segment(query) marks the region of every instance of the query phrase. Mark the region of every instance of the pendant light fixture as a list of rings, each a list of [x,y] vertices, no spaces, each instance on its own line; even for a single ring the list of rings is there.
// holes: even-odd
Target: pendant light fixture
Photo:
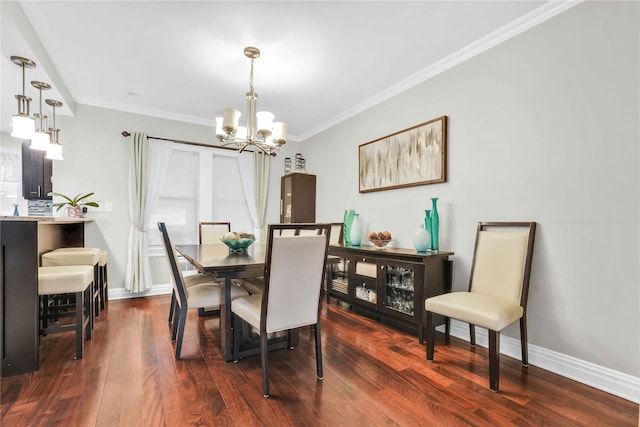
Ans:
[[[56,116],[55,112],[57,107],[61,107],[63,103],[59,101],[51,99],[48,99],[44,101],[48,105],[52,107],[52,113],[53,127],[49,129],[50,141],[45,158],[53,160],[63,160],[62,151],[62,147],[59,141],[59,133],[60,129],[56,128]]]
[[[36,128],[31,137],[31,143],[30,148],[43,151],[47,150],[50,143],[50,136],[47,130],[47,116],[42,114],[42,90],[47,90],[52,89],[50,85],[46,83],[32,80],[31,85],[39,90],[39,113],[34,115]]]
[[[255,47],[246,47],[243,54],[251,60],[249,90],[246,94],[247,116],[246,127],[238,126],[241,113],[233,108],[225,108],[222,117],[216,117],[216,136],[223,146],[230,145],[235,145],[240,153],[250,146],[257,147],[266,154],[275,156],[277,150],[286,143],[286,136],[287,124],[282,122],[273,122],[274,114],[265,111],[256,112],[258,95],[254,91],[253,83],[254,69],[254,60],[260,56],[260,50]]]
[[[34,61],[20,56],[11,56],[11,61],[22,68],[22,95],[14,95],[18,102],[18,113],[12,116],[12,129],[11,136],[22,139],[30,139],[35,131],[35,124],[34,120],[30,115],[30,105],[31,99],[25,95],[25,70],[28,68],[35,68],[36,64]]]

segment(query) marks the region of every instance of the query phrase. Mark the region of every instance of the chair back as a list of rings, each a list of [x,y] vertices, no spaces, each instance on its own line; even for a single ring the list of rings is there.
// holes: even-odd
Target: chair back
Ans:
[[[511,301],[526,308],[536,227],[536,222],[482,222],[478,224],[474,254],[470,278],[469,291],[492,295]]]
[[[268,333],[291,329],[303,326],[317,324],[319,316],[320,291],[323,280],[329,239],[331,231],[330,224],[270,224],[268,231],[264,278],[264,290],[262,298],[261,331]],[[292,236],[290,230],[295,230]]]
[[[187,300],[183,276],[177,260],[177,256],[173,242],[168,233],[165,223],[159,221],[158,227],[162,235],[163,245],[170,270],[170,274],[173,288],[176,299],[180,307],[184,307]]]
[[[329,243],[330,245],[343,243],[343,223],[332,223],[331,226],[331,238]]]
[[[224,244],[220,241],[226,233],[231,232],[231,227],[230,222],[199,222],[199,244]]]

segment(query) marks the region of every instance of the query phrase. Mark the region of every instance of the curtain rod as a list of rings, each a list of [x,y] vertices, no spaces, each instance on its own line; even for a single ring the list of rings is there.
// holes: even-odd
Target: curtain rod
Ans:
[[[236,149],[229,147],[208,144],[196,142],[179,140],[159,137],[151,136],[147,136],[147,138],[152,139],[168,141],[177,143],[182,144],[202,147],[211,148],[224,149],[226,150],[237,151]],[[125,137],[130,137],[131,133],[125,130],[121,134]],[[244,152],[252,152],[254,151],[245,148]]]

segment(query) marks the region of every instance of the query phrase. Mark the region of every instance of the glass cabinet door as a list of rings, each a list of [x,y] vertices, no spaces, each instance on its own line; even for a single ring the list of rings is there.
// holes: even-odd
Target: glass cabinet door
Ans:
[[[414,316],[415,310],[416,295],[415,284],[415,270],[413,267],[393,265],[384,265],[384,298],[382,303],[385,308],[394,312],[410,316]]]

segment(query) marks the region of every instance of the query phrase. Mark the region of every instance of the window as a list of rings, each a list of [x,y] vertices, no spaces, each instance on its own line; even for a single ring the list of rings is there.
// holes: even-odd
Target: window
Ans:
[[[157,206],[151,218],[148,230],[148,244],[152,253],[161,253],[161,236],[157,228],[157,222],[165,222],[175,244],[198,244],[198,222],[203,221],[231,221],[232,231],[246,231],[252,233],[254,228],[249,211],[242,183],[242,175],[236,153],[179,144],[174,144]]]

